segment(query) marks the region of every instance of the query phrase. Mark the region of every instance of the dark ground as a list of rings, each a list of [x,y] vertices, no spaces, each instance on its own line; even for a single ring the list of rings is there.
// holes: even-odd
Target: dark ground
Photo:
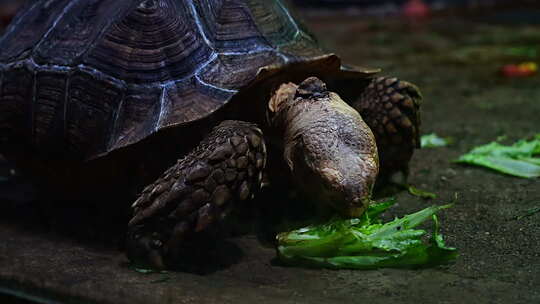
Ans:
[[[518,24],[514,22],[519,13],[503,12],[481,17],[441,18],[413,26],[397,21],[386,22],[359,20],[353,17],[326,17],[308,18],[307,22],[328,48],[336,50],[350,63],[382,67],[385,73],[413,81],[422,88],[425,99],[423,106],[423,132],[455,137],[457,143],[447,148],[419,150],[412,160],[410,182],[422,189],[436,192],[440,197],[432,201],[425,201],[402,192],[397,195],[399,204],[391,209],[389,217],[410,213],[432,204],[441,204],[454,201],[454,207],[441,213],[442,229],[449,244],[458,248],[460,255],[455,264],[420,270],[385,269],[369,271],[349,271],[312,270],[277,266],[272,261],[275,255],[273,249],[265,246],[252,234],[223,241],[212,257],[226,256],[209,263],[218,267],[204,275],[181,272],[142,274],[130,269],[122,252],[109,246],[100,246],[56,233],[44,232],[27,222],[10,220],[0,222],[0,293],[17,292],[68,303],[385,303],[540,303],[540,212],[517,220],[527,210],[540,205],[539,179],[526,180],[502,175],[479,168],[457,165],[450,162],[473,147],[506,135],[508,142],[540,132],[540,76],[518,79],[504,79],[496,73],[503,64],[530,61],[538,62],[540,57],[540,24]],[[521,11],[532,17],[532,21],[540,21],[540,10]],[[16,300],[0,297],[0,302]]]

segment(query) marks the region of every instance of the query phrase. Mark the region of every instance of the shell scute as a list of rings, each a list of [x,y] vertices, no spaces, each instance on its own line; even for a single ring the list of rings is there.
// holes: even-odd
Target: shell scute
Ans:
[[[129,88],[126,92],[118,113],[117,119],[115,123],[114,132],[111,138],[109,150],[111,150],[125,146],[151,135],[156,129],[160,115],[161,105],[159,101],[163,93],[164,88],[157,87],[149,87]]]
[[[37,64],[51,64],[68,66],[80,63],[81,58],[98,37],[101,32],[107,28],[114,15],[120,14],[128,8],[121,1],[113,0],[93,0],[91,1],[73,1],[73,5],[58,21],[44,37],[41,42],[37,45],[33,55]]]
[[[221,52],[248,52],[259,49],[271,49],[271,45],[259,30],[254,20],[246,1],[238,0],[203,0],[201,1],[191,1],[195,7],[200,20],[201,27],[213,48]]]
[[[205,42],[197,27],[188,7],[187,1],[161,0],[152,5],[140,5],[127,14],[124,18],[113,24],[98,44],[89,51],[84,63],[101,71],[130,83],[148,83],[165,82],[188,77],[194,74],[201,66],[212,58],[213,52],[209,45]]]
[[[259,30],[272,46],[276,48],[293,40],[299,31],[297,24],[293,19],[280,1],[269,1],[247,0],[246,2],[250,8],[253,19]]]
[[[61,150],[63,145],[64,127],[64,122],[63,122],[66,103],[66,91],[68,74],[64,72],[52,71],[38,71],[36,74],[36,89],[35,94],[34,117],[35,117],[33,125],[34,139],[36,145],[49,147],[56,150]]]
[[[83,72],[77,72],[70,76],[68,91],[68,100],[66,112],[66,142],[68,151],[72,151],[79,155],[85,155],[90,151],[103,151],[107,149],[108,142],[111,135],[117,111],[123,97],[123,89],[108,81]]]
[[[0,62],[4,62],[20,60],[28,57],[35,46],[50,29],[58,18],[65,15],[65,11],[70,5],[71,0],[51,0],[47,1],[35,1],[32,6],[25,7],[28,9],[20,13],[11,24],[4,35],[0,40]]]
[[[242,54],[220,55],[212,62],[205,67],[201,72],[199,76],[205,82],[215,86],[231,90],[237,90],[249,83],[257,76],[258,70],[252,67],[261,67],[273,65],[281,65],[285,63],[284,59],[277,55],[276,51],[264,51],[258,52]]]
[[[31,138],[32,132],[33,92],[34,80],[33,72],[32,68],[26,65],[19,65],[3,72],[0,95],[0,130],[3,130],[4,136],[8,134],[11,136],[19,136],[27,138]]]
[[[203,84],[195,77],[188,80],[172,84],[166,88],[163,97],[160,119],[156,128],[161,128],[168,127],[200,119],[212,113],[218,109],[223,105],[223,101],[231,98],[237,92],[224,90]]]

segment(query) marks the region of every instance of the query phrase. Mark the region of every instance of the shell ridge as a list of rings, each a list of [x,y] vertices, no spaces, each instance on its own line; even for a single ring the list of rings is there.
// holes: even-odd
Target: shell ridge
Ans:
[[[172,80],[166,82],[176,83],[181,82],[193,77],[201,67],[200,66],[205,66],[213,60],[214,49],[209,45],[211,49],[212,53],[207,60],[201,63],[199,67],[193,71],[193,73],[184,77],[180,79],[176,79],[169,69],[165,69],[165,73],[166,73],[170,76],[167,78]],[[160,111],[158,119],[156,120],[156,124],[154,128],[157,132],[162,121],[162,116],[164,113],[165,99],[165,95],[167,90],[167,85],[160,85],[163,87],[161,96],[160,97]],[[197,15],[192,15],[195,23],[201,32],[201,36],[206,42],[206,36],[202,28],[202,24],[199,28],[199,20]],[[166,52],[166,47],[160,47],[159,52],[163,54],[167,64],[171,63],[170,62]],[[161,7],[165,8],[162,1],[160,3]],[[193,5],[190,0],[188,5],[192,6]],[[174,6],[176,10],[179,7]],[[175,2],[173,5],[177,5]],[[191,6],[189,10],[192,10]],[[165,109],[165,110],[169,110],[169,108]],[[193,10],[191,13],[194,14]]]
[[[44,35],[39,39],[38,43],[36,43],[31,53],[32,55],[29,57],[33,57],[36,50],[40,48],[43,42],[56,27],[58,23],[67,13],[73,6],[79,2],[81,1],[79,0],[72,0],[62,11],[62,13],[58,15],[53,23]]]
[[[81,54],[79,62],[85,62],[87,59],[88,55],[97,45],[102,39],[103,37],[114,23],[113,20],[117,20],[119,18],[108,18],[108,19],[105,23],[105,24],[99,32],[94,39],[89,45]],[[118,12],[117,12],[113,15],[116,17],[122,13]],[[129,10],[127,8],[124,12]]]
[[[184,82],[189,79],[195,76],[196,77],[202,71],[212,62],[213,62],[219,58],[219,57],[218,53],[214,52],[212,54],[207,61],[202,64],[195,70],[193,74],[177,80],[171,81],[174,84]]]
[[[110,130],[111,131],[106,134],[109,134],[109,138],[105,150],[108,151],[110,150],[116,140],[116,136],[118,127],[119,118],[122,107],[123,107],[126,96],[126,91],[122,89],[122,95],[117,107],[115,110],[113,121]]]
[[[277,50],[273,45],[272,43],[261,30],[258,25],[257,25],[256,26],[256,28],[261,37],[266,43],[269,46],[275,51],[277,51]],[[250,10],[248,10],[248,14],[249,14],[251,19],[256,25],[257,24],[256,20],[256,19],[252,11]],[[278,51],[277,53],[280,57],[284,58]]]
[[[117,86],[120,88],[124,88],[125,89],[128,87],[133,86],[137,86],[134,84],[127,84],[124,80],[117,78],[116,77],[103,72],[90,66],[83,64],[79,64],[75,69],[71,69],[69,70],[73,72],[78,70],[79,71],[87,73],[95,76],[100,79],[106,79],[111,81]],[[141,85],[142,86],[146,87],[147,86]]]
[[[206,43],[212,50],[215,53],[215,49],[213,43],[209,40],[206,32],[200,18],[194,3],[190,0],[188,3],[189,8],[192,15],[195,23],[203,39]]]
[[[231,93],[237,93],[238,91],[239,90],[228,89],[219,87],[206,82],[202,80],[199,76],[200,75],[196,75],[195,77],[198,82],[205,86],[221,91]]]
[[[312,36],[308,34],[303,30],[300,27],[298,23],[293,17],[290,12],[282,2],[281,0],[276,0],[282,11],[284,12],[288,19],[295,28],[297,32],[295,34],[293,40],[288,42],[282,45],[287,45],[291,44],[299,38],[300,36],[308,39],[312,41],[312,42],[316,42],[315,41]]]
[[[296,39],[298,35],[302,32],[299,27],[297,23],[294,19],[290,13],[286,8],[281,1],[282,0],[276,0],[277,3],[282,12],[286,15],[288,20],[294,27],[296,31],[295,36],[294,34],[294,39]]]
[[[165,99],[166,93],[166,91],[169,89],[166,87],[162,87],[162,90],[160,96],[160,107],[158,119],[156,121],[154,128],[155,131],[158,131],[160,126],[161,126],[163,119],[164,118],[166,109],[165,108],[166,103],[167,103]]]
[[[130,88],[136,89],[153,88],[157,86],[164,88],[187,80],[197,75],[220,55],[242,55],[258,53],[259,52],[252,52],[233,54],[235,53],[216,53],[214,52],[210,58],[199,66],[194,73],[185,77],[164,82],[159,81],[145,84],[127,83],[123,80],[110,75],[90,66],[84,64],[80,64],[74,67],[50,64],[38,64],[31,58],[23,59],[7,64],[0,63],[0,70],[4,70],[23,65],[28,65],[39,71],[51,71],[72,73],[78,71],[84,72],[96,76],[100,79],[107,79],[113,82],[117,87],[125,89]],[[266,50],[261,48],[260,52],[269,51],[276,51],[272,49]]]
[[[216,55],[220,56],[218,55],[231,56],[238,56],[249,55],[266,52],[272,52],[277,53],[275,49],[270,47],[258,47],[253,50],[252,50],[245,52],[221,52]]]
[[[276,50],[277,54],[285,63],[289,63],[294,60],[294,56],[288,56],[287,52],[282,50],[281,48],[289,44],[295,44],[302,31],[299,25],[281,1],[272,1],[268,2],[264,1],[255,1],[251,0],[249,4],[251,8],[250,12],[252,19],[257,26],[257,28],[269,45],[270,45]]]

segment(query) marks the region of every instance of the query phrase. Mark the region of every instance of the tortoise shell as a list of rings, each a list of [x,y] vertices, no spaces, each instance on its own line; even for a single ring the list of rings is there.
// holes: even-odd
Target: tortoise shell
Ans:
[[[370,74],[370,71],[345,71],[337,57],[322,50],[313,36],[306,32],[279,0],[87,0],[43,0],[30,1],[14,20],[0,41],[0,131],[30,140],[33,146],[55,146],[59,149],[80,153],[84,158],[93,158],[125,146],[131,145],[165,128],[181,126],[204,118],[223,107],[241,90],[296,65],[297,70],[323,66],[340,73]]]

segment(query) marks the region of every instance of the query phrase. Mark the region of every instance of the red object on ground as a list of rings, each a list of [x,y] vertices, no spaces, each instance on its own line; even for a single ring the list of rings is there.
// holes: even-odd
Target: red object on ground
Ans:
[[[409,18],[414,19],[422,19],[428,17],[430,14],[430,9],[428,5],[426,4],[421,0],[409,0],[403,7],[402,11],[403,15]]]
[[[508,64],[503,66],[500,71],[502,75],[509,78],[522,77],[527,77],[536,74],[537,70],[537,68],[536,64],[532,63],[524,63],[519,65],[513,64]]]

